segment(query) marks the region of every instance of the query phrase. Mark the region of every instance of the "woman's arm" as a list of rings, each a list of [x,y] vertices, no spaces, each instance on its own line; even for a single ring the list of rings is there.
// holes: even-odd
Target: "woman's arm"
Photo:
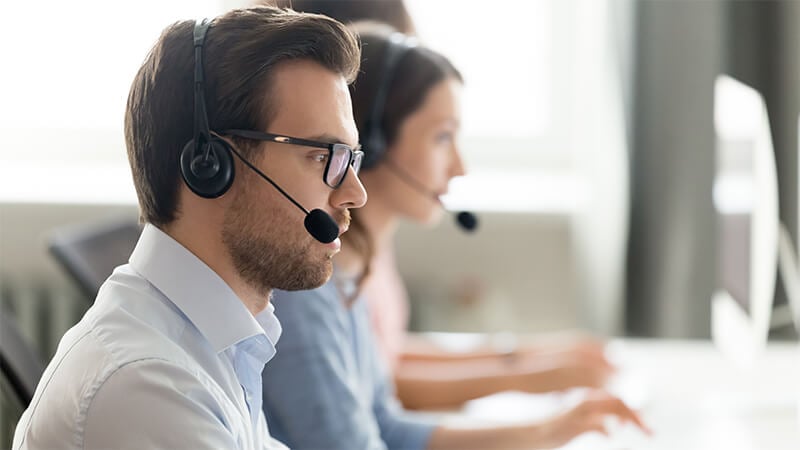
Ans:
[[[466,401],[505,390],[518,390],[526,392],[542,392],[562,390],[572,387],[602,387],[614,370],[605,358],[601,350],[597,351],[591,343],[580,342],[575,345],[558,344],[554,342],[549,350],[545,347],[525,349],[521,351],[500,352],[489,349],[452,354],[431,352],[429,357],[413,357],[401,359],[394,371],[398,397],[406,407],[415,409],[438,408],[457,406]]]
[[[605,360],[605,341],[577,330],[559,332],[522,335],[510,333],[404,333],[401,358],[408,360],[445,361],[490,358],[507,355],[530,355],[573,354],[596,360]],[[447,348],[448,342],[454,340],[456,349]]]

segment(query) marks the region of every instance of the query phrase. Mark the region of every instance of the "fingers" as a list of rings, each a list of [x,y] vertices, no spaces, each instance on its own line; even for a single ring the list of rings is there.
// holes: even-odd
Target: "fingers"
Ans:
[[[585,433],[594,431],[603,435],[608,436],[608,431],[603,423],[602,416],[589,414],[581,409],[579,406],[559,416],[553,418],[541,424],[540,428],[542,431],[542,440],[540,444],[543,447],[560,447],[575,438]]]
[[[580,434],[588,432],[596,432],[605,436],[609,436],[609,433],[604,424],[595,422],[585,424],[584,428]]]
[[[639,414],[631,409],[621,400],[603,391],[594,391],[588,395],[586,400],[576,408],[584,408],[584,413],[594,417],[600,417],[611,414],[616,416],[623,421],[632,423],[649,435],[653,434],[651,429],[644,423]]]
[[[552,446],[561,446],[580,435],[589,432],[596,432],[608,437],[609,431],[606,425],[610,416],[615,416],[622,422],[632,422],[645,432],[651,434],[650,430],[637,415],[618,399],[603,391],[597,390],[589,393],[582,403],[562,414],[544,423],[545,434],[548,442]]]

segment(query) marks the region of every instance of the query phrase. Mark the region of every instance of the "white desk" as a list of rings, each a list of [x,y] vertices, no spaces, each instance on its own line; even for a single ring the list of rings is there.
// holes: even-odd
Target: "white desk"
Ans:
[[[647,397],[638,399],[637,386],[627,392],[623,385],[620,395],[630,395],[634,402],[644,401],[639,405],[645,420],[655,432],[654,437],[647,439],[625,427],[614,437],[608,438],[592,433],[579,437],[566,446],[564,450],[627,448],[665,450],[800,450],[800,420],[798,416],[798,400],[800,396],[800,351],[797,343],[771,344],[754,369],[748,372],[737,369],[717,351],[709,341],[642,340],[626,340],[612,341],[611,353],[618,354],[632,384],[645,384]],[[528,401],[524,396],[504,396],[499,400],[483,399],[467,405],[462,413],[449,419],[462,423],[481,423],[486,426],[488,417],[508,421],[509,410],[519,414],[513,421],[529,419],[541,414],[541,409],[529,408],[527,418],[524,403]]]

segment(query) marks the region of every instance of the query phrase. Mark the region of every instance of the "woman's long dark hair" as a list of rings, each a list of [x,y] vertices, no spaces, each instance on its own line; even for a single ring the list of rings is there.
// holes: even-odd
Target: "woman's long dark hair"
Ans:
[[[386,140],[387,148],[391,147],[404,120],[420,108],[431,89],[439,83],[448,79],[463,80],[459,72],[445,56],[423,46],[415,46],[404,53],[390,78],[385,105],[380,122],[381,129]],[[350,87],[356,125],[362,137],[365,133],[365,127],[373,108],[373,102],[383,76],[383,70],[390,37],[397,31],[390,26],[374,22],[358,22],[351,25],[352,29],[358,34],[362,44],[362,57],[360,71],[355,81]],[[341,237],[360,257],[363,269],[357,281],[359,288],[369,273],[369,268],[374,252],[374,239],[366,228],[358,210],[351,210],[352,218],[349,231]]]

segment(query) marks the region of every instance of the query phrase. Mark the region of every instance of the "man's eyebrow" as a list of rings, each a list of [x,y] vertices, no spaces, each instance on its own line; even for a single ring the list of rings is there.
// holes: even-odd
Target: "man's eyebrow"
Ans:
[[[327,143],[343,143],[347,145],[350,145],[343,139],[334,135],[326,133],[321,134],[313,136],[305,139],[312,140]],[[356,150],[360,149],[361,145],[357,143],[352,149]]]

